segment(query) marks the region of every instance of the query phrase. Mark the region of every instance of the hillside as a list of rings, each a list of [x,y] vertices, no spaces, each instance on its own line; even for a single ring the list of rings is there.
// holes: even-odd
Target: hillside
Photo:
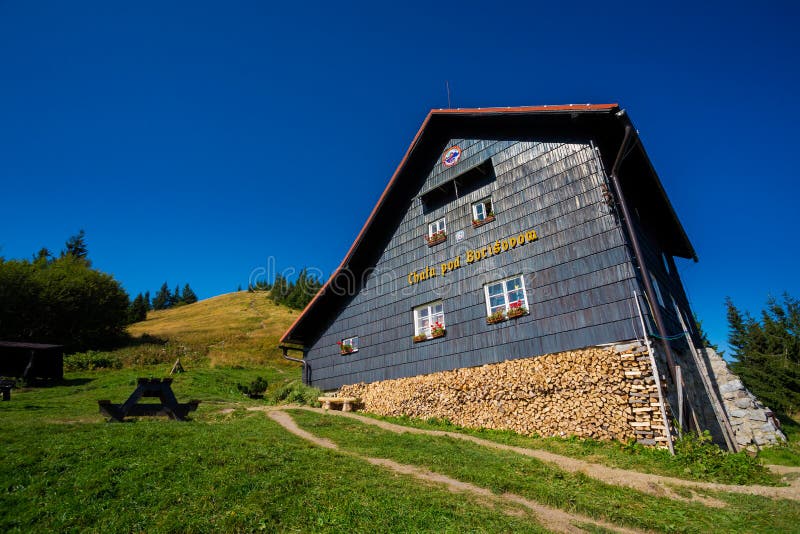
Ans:
[[[235,292],[211,298],[192,304],[169,309],[149,312],[146,320],[132,325],[127,329],[131,335],[138,338],[148,336],[183,345],[195,352],[208,357],[211,365],[243,365],[262,364],[280,360],[280,352],[277,348],[280,337],[296,318],[299,312],[270,302],[267,292]]]

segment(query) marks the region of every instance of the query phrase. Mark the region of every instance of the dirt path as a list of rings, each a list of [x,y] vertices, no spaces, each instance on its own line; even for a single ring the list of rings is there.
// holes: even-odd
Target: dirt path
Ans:
[[[635,533],[639,531],[616,526],[606,522],[548,507],[514,494],[497,495],[487,489],[412,465],[402,464],[387,459],[366,457],[351,452],[339,451],[345,454],[361,459],[399,474],[411,476],[430,484],[442,485],[454,493],[465,493],[477,498],[480,502],[498,506],[509,515],[520,515],[519,506],[533,513],[541,525],[556,532],[569,533],[582,533],[587,531],[576,525],[589,524],[616,532]],[[323,448],[338,450],[338,446],[330,440],[318,437],[300,428],[287,413],[279,409],[248,408],[251,410],[265,411],[267,415],[291,433]]]
[[[699,482],[615,468],[563,456],[546,451],[501,444],[465,434],[443,431],[416,429],[378,420],[353,413],[333,410],[326,411],[318,408],[300,407],[315,412],[353,418],[367,424],[373,425],[392,432],[400,433],[404,432],[437,436],[446,436],[471,442],[483,446],[500,450],[510,451],[554,464],[560,468],[570,472],[580,472],[590,477],[609,484],[622,486],[653,495],[667,497],[678,500],[696,502],[709,506],[724,507],[725,503],[716,499],[693,493],[691,497],[684,497],[675,492],[673,488],[678,487],[690,489],[709,490],[762,496],[800,501],[800,477],[792,477],[787,487],[778,487],[754,485],[744,486]],[[774,466],[775,471],[781,474],[799,472],[794,468],[782,468]]]

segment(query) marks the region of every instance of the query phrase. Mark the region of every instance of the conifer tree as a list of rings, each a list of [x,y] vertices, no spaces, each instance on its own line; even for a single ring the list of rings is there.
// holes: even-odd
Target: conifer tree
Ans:
[[[283,275],[277,274],[271,288],[270,298],[277,304],[283,304],[296,309],[303,309],[314,297],[318,293],[322,286],[321,282],[315,277],[309,274],[307,268],[303,268],[295,281],[290,282]]]
[[[150,297],[150,292],[146,291],[144,294],[143,300],[146,307],[146,310],[149,311],[153,309]]]
[[[729,329],[729,343],[736,361],[731,366],[750,390],[772,408],[790,415],[796,415],[800,409],[800,302],[785,293],[782,304],[774,298],[768,299],[767,308],[761,311],[761,321],[756,320],[748,313],[739,311],[730,299],[726,300]]]
[[[42,247],[38,252],[38,253],[34,255],[33,260],[34,264],[41,266],[45,266],[49,264],[54,258],[53,254],[46,247]]]
[[[152,305],[154,310],[160,310],[168,308],[170,305],[171,295],[168,287],[167,282],[164,282],[159,290],[154,297],[152,301]]]
[[[142,293],[139,293],[134,299],[131,304],[130,308],[129,317],[129,322],[133,323],[142,321],[146,319],[147,310]]]
[[[91,265],[88,259],[88,249],[85,238],[85,232],[82,228],[78,234],[72,236],[66,241],[65,245],[66,249],[61,253],[62,257],[68,255],[76,259],[83,260],[87,265]]]
[[[194,303],[198,301],[198,299],[194,291],[190,287],[188,283],[184,285],[184,287],[181,296],[181,301],[185,304],[190,304]]]
[[[285,303],[285,300],[290,288],[287,280],[282,274],[276,274],[274,282],[271,289],[270,298],[277,304]]]
[[[174,291],[170,296],[169,303],[170,301],[169,307],[177,306],[183,304],[179,285],[176,284]]]

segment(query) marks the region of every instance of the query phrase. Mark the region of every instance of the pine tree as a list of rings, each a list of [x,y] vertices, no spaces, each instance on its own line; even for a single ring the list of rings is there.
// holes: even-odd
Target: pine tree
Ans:
[[[762,310],[760,323],[748,313],[741,313],[730,299],[726,299],[727,315],[730,329],[729,338],[729,345],[732,349],[736,360],[731,366],[750,390],[773,409],[792,415],[800,411],[800,302],[785,293],[782,304],[770,297],[766,310]]]
[[[45,266],[51,263],[54,258],[53,254],[46,247],[42,247],[33,257],[33,263],[39,266]]]
[[[147,290],[144,294],[143,300],[146,307],[146,310],[149,311],[153,309],[150,297],[150,293]]]
[[[133,323],[142,321],[146,319],[147,312],[147,308],[145,304],[143,295],[140,292],[134,299],[131,304],[129,312],[129,322]]]
[[[724,352],[720,350],[717,344],[712,343],[708,337],[707,333],[704,329],[702,322],[695,313],[693,317],[695,324],[696,331],[698,334],[704,347],[713,349],[717,354],[723,355]]]
[[[62,252],[61,256],[71,256],[74,258],[82,260],[88,265],[90,265],[88,258],[88,249],[85,238],[85,232],[82,228],[78,234],[72,236],[66,241],[65,245],[66,249]]]
[[[185,304],[190,304],[194,303],[198,301],[198,299],[194,291],[190,287],[188,283],[184,287],[181,296],[181,301]]]
[[[271,300],[277,304],[285,303],[285,299],[289,289],[289,285],[288,282],[284,276],[280,274],[276,274],[275,279],[272,285],[270,296]]]
[[[183,304],[179,285],[176,284],[174,291],[170,296],[169,303],[170,301],[169,307],[177,306]]]
[[[277,304],[283,304],[296,309],[303,309],[314,297],[318,293],[322,286],[321,282],[315,277],[309,274],[307,268],[303,268],[298,275],[297,279],[292,282],[288,281],[283,275],[277,274],[271,288],[270,298]]]
[[[171,297],[167,282],[164,282],[159,290],[156,294],[152,301],[152,306],[154,310],[160,310],[168,308],[170,305],[170,301]]]

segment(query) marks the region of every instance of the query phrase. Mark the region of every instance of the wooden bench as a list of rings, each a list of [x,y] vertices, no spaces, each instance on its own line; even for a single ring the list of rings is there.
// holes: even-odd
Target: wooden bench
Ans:
[[[345,412],[349,412],[353,410],[353,405],[358,404],[360,399],[353,397],[335,397],[324,396],[318,397],[318,401],[322,403],[325,410],[331,409],[335,406],[341,406],[341,411]]]

